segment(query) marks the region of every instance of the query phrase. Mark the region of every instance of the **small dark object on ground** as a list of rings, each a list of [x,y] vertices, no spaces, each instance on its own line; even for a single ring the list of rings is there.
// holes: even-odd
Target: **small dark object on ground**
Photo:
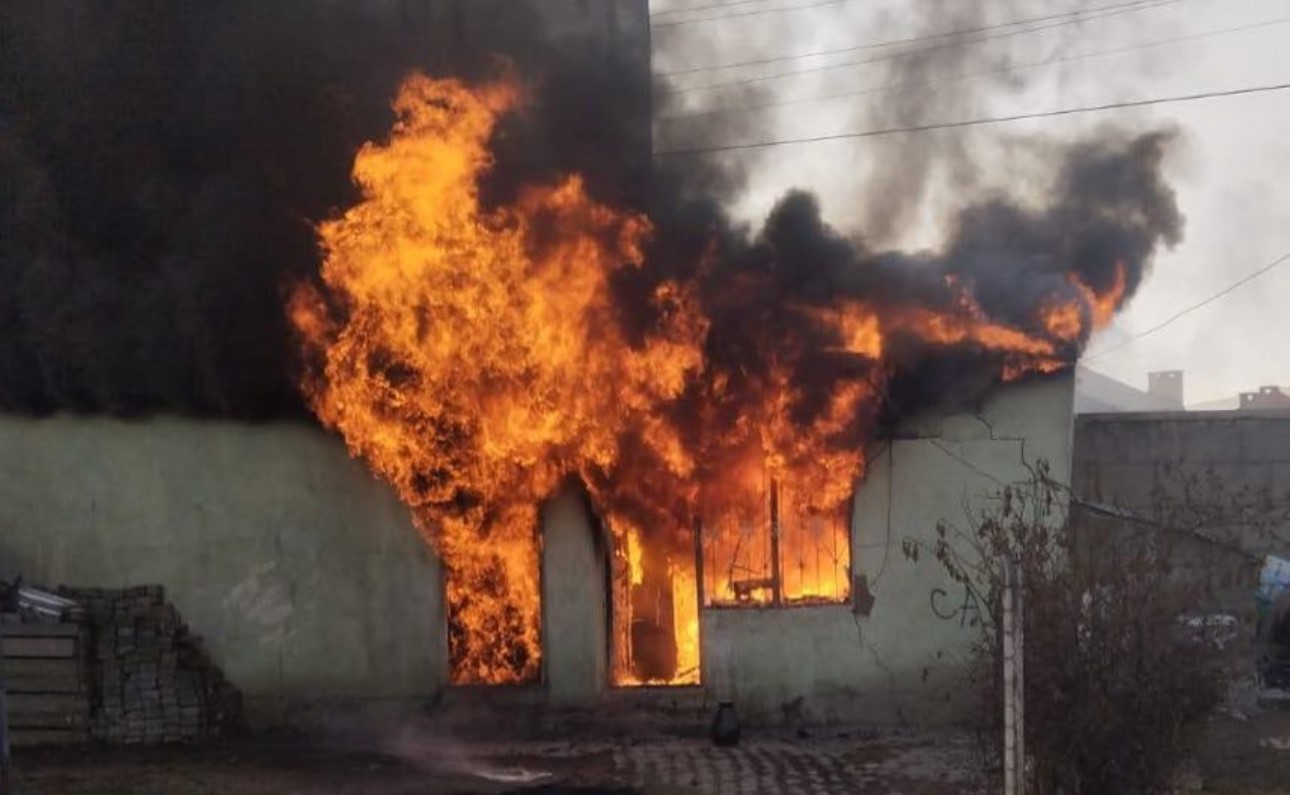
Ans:
[[[720,702],[712,727],[712,742],[719,747],[733,747],[738,745],[741,734],[741,728],[733,702]]]

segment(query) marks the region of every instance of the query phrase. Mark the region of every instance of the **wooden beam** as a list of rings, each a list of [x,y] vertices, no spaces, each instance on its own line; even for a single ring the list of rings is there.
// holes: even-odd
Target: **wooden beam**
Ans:
[[[45,637],[80,638],[84,632],[79,624],[53,623],[2,623],[0,628],[5,638],[38,638]]]
[[[89,723],[88,709],[85,713],[77,712],[40,712],[22,713],[14,712],[10,714],[10,722],[11,730],[36,729],[72,729],[88,731]]]
[[[11,719],[15,724],[23,717],[36,714],[89,713],[89,699],[83,694],[40,694],[20,693],[10,690],[8,694],[8,706]]]
[[[11,732],[11,744],[15,747],[33,747],[59,745],[77,745],[86,744],[89,736],[85,730],[77,729],[19,729]]]
[[[10,698],[20,694],[61,694],[74,695],[86,692],[86,688],[79,676],[64,677],[56,676],[7,676],[6,680],[7,690]]]
[[[77,659],[49,659],[9,658],[4,661],[5,675],[9,678],[11,689],[15,682],[25,678],[38,678],[81,679],[81,662]]]
[[[23,658],[42,658],[73,659],[78,656],[78,639],[58,637],[11,637],[5,637],[4,646],[4,654],[8,659]]]

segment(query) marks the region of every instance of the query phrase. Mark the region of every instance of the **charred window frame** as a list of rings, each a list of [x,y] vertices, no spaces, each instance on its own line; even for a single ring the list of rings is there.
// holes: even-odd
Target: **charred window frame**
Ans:
[[[730,608],[845,604],[850,600],[852,551],[850,502],[833,514],[823,515],[794,509],[792,496],[776,482],[770,482],[760,514],[702,523],[696,528],[702,603],[703,607]]]

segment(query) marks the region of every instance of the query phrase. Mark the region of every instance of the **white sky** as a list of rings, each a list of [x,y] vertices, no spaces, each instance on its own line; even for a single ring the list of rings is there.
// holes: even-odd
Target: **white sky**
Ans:
[[[1111,122],[1135,130],[1170,124],[1182,131],[1182,144],[1167,170],[1187,220],[1183,243],[1158,257],[1153,274],[1117,321],[1092,341],[1088,356],[1117,344],[1290,251],[1290,90],[1247,96],[931,133],[969,138],[974,160],[996,183],[1014,189],[1043,172],[1017,138],[1036,133],[1065,140]],[[1034,63],[1276,20],[1283,23],[1008,73],[1029,82],[1013,91],[986,77],[940,84],[953,106],[937,117],[935,104],[925,121],[934,122],[1290,82],[1290,0],[1174,0],[1158,7],[970,45],[986,55],[1010,55],[1015,63]],[[1148,370],[1185,369],[1188,403],[1222,398],[1266,384],[1290,385],[1290,352],[1279,345],[1290,330],[1290,266],[1289,262],[1233,294],[1089,365],[1144,389]],[[947,14],[970,0],[855,0],[820,7],[655,30],[655,69],[662,72],[883,41],[961,26]],[[828,219],[840,228],[856,229],[863,217],[856,208],[882,199],[866,189],[866,166],[895,154],[896,141],[874,138],[784,147],[730,155],[756,158],[755,184],[734,211],[750,220],[761,217],[780,193],[794,185],[819,193]],[[660,126],[656,147],[800,137],[885,126],[883,103],[892,93],[778,107],[772,116],[701,139]],[[774,94],[758,104],[891,84],[893,79],[879,62],[761,83]],[[921,210],[925,224],[887,245],[935,246],[942,214],[963,199],[938,181]],[[726,81],[874,56],[875,50],[846,55],[679,76],[677,84]],[[1080,7],[1077,0],[987,0],[987,24],[1058,14]],[[678,21],[686,16],[659,12],[714,4],[723,0],[652,0],[656,21]],[[778,6],[813,5],[822,0],[765,0],[691,15],[729,14]],[[698,109],[719,92],[698,90],[684,95]],[[907,11],[913,7],[948,18],[920,23]],[[977,64],[949,68],[946,78],[990,69]],[[1107,6],[1116,0],[1089,0],[1084,7]]]

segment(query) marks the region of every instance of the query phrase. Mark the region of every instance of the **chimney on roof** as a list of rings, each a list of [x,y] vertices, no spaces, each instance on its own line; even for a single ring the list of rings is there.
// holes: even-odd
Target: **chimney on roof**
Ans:
[[[1165,401],[1179,409],[1184,409],[1184,373],[1180,370],[1148,372],[1148,394],[1155,398]]]
[[[1266,409],[1283,409],[1290,408],[1290,395],[1278,386],[1262,386],[1258,392],[1240,393],[1240,408],[1253,410]]]

